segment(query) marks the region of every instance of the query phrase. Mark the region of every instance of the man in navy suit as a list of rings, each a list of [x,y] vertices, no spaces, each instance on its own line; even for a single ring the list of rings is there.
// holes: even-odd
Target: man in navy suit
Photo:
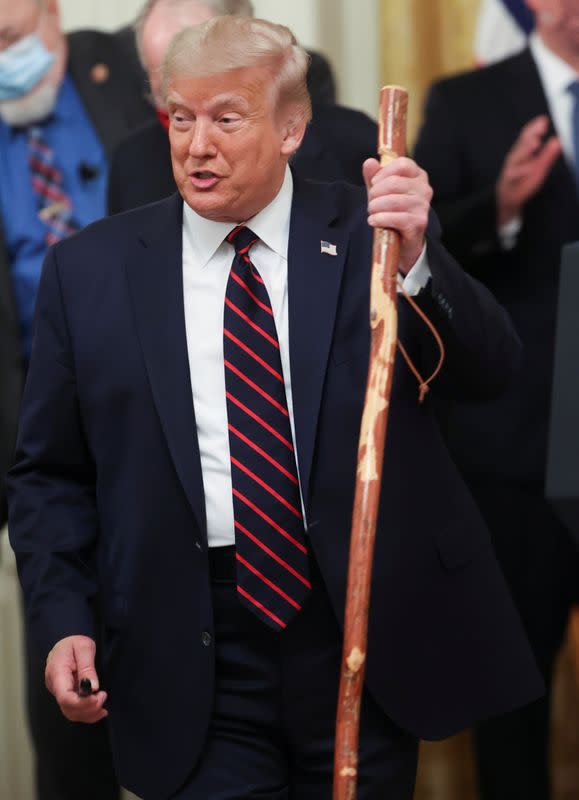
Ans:
[[[431,193],[426,173],[405,157],[382,169],[373,159],[363,165],[367,192],[349,185],[304,183],[287,169],[311,112],[305,81],[307,58],[287,28],[248,18],[220,17],[181,32],[172,45],[163,69],[174,171],[180,195],[103,221],[53,248],[46,259],[14,467],[9,478],[11,534],[31,625],[47,657],[46,683],[67,718],[91,724],[108,715],[120,782],[147,799],[330,798],[334,728],[357,445],[368,364],[371,225],[400,231],[400,281],[435,323],[446,345],[446,362],[429,402],[419,405],[417,383],[404,361],[396,364],[378,527],[358,770],[358,798],[408,800],[413,793],[418,737],[437,738],[537,697],[543,687],[477,510],[454,468],[437,427],[434,406],[449,395],[477,401],[500,394],[511,379],[519,355],[518,340],[503,309],[439,246],[435,222],[425,239]],[[416,364],[429,375],[437,359],[426,327],[402,305],[399,333]],[[95,670],[95,604],[104,619],[99,671]],[[83,678],[93,690],[87,698],[78,691]]]
[[[519,795],[531,800],[547,800],[551,795],[549,768],[550,694],[557,654],[565,635],[571,605],[577,601],[578,562],[576,545],[544,496],[561,251],[565,244],[579,239],[579,113],[579,0],[526,0],[537,21],[527,49],[493,65],[434,83],[426,103],[424,124],[417,141],[415,158],[429,173],[435,194],[434,207],[442,226],[444,243],[467,271],[478,278],[509,311],[523,345],[523,358],[518,377],[503,395],[483,406],[455,404],[448,416],[446,439],[489,528],[495,549],[548,689],[544,698],[530,706],[478,726],[475,739],[482,800],[505,800]]]

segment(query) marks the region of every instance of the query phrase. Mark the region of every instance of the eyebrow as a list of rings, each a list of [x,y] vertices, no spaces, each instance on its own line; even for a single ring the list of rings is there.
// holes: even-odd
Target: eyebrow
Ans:
[[[249,103],[243,96],[235,94],[223,94],[217,95],[211,99],[208,105],[208,110],[213,112],[217,111],[221,108],[228,106],[245,110],[249,107]],[[188,104],[180,97],[169,94],[167,101],[167,105],[173,107],[182,107],[189,110]]]

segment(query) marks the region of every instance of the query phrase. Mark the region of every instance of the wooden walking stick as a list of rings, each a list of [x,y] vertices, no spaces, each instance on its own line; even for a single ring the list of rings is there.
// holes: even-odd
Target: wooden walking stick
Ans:
[[[397,338],[397,288],[399,249],[399,234],[392,230],[376,229],[374,233],[370,315],[371,337],[371,352],[359,443],[357,472],[350,547],[343,653],[337,716],[333,800],[354,800],[356,795],[360,703],[365,669],[369,599],[377,514],[379,502],[384,446]],[[399,87],[387,86],[380,91],[379,150],[382,166],[405,153],[407,92]]]

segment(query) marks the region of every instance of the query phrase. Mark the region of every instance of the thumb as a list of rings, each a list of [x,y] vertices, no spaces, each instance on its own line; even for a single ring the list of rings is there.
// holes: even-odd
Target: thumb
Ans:
[[[79,685],[81,680],[86,679],[90,680],[92,691],[95,692],[99,690],[99,682],[95,667],[95,661],[96,647],[95,642],[87,637],[78,638],[73,644],[74,654],[76,664],[77,678]]]
[[[372,185],[372,181],[374,177],[381,168],[380,162],[376,158],[371,158],[366,160],[363,164],[362,170],[365,183],[367,190],[371,190],[370,189]]]

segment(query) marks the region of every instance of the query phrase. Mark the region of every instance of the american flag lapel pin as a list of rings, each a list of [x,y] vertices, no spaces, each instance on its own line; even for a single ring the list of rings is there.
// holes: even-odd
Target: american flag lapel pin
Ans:
[[[326,241],[321,240],[321,254],[327,254],[331,256],[337,256],[337,249],[336,245]]]

